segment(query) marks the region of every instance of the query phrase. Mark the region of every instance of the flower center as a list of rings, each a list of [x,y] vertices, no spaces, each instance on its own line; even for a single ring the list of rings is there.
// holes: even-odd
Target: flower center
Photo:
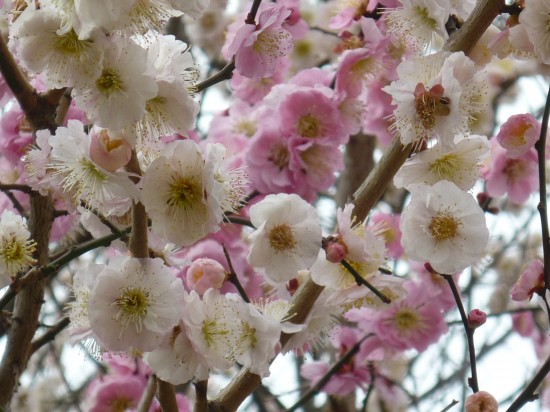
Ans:
[[[281,145],[274,145],[271,150],[270,157],[267,159],[270,161],[277,166],[278,166],[279,170],[283,169],[287,166],[289,162],[290,154],[288,150],[285,146]]]
[[[307,114],[299,118],[297,129],[300,136],[309,138],[313,138],[319,136],[321,129],[320,121],[317,118],[310,114]]]
[[[114,319],[121,322],[124,330],[131,324],[135,325],[137,334],[141,333],[144,318],[147,314],[149,306],[150,294],[142,289],[135,287],[130,287],[123,289],[120,297],[116,299],[113,305],[117,306],[119,310]]]
[[[426,89],[422,83],[418,83],[414,91],[415,101],[415,107],[417,115],[424,128],[430,130],[435,126],[436,120],[436,116],[448,116],[450,113],[450,98],[444,96],[444,90],[443,86],[439,84],[435,85],[430,89]]]
[[[429,163],[428,168],[431,173],[436,176],[441,180],[447,180],[452,181],[456,170],[458,170],[460,165],[460,161],[456,154],[447,154]]]
[[[109,410],[112,412],[123,412],[136,406],[132,400],[128,398],[122,397],[118,398],[116,398],[110,401],[109,404]]]
[[[294,43],[294,47],[293,51],[297,56],[306,57],[311,55],[312,53],[312,45],[310,41],[306,40],[299,40]]]
[[[404,331],[413,329],[417,326],[418,322],[418,317],[416,313],[411,310],[407,308],[401,308],[395,315],[395,325],[400,331]]]
[[[437,241],[442,241],[457,237],[461,223],[460,221],[450,214],[446,213],[438,213],[436,216],[432,217],[430,224],[428,228],[431,235]]]
[[[244,134],[246,136],[250,138],[251,137],[255,134],[257,129],[255,124],[251,121],[247,120],[241,120],[234,125],[233,130],[236,133]]]
[[[437,21],[434,19],[430,17],[428,8],[419,6],[414,6],[413,9],[416,19],[422,26],[432,28],[430,29],[435,30],[437,26]]]
[[[123,83],[121,78],[119,74],[114,70],[110,68],[104,68],[100,77],[96,82],[96,86],[101,93],[109,95],[122,89]]]
[[[507,178],[507,181],[510,183],[516,182],[527,174],[527,169],[525,160],[520,159],[508,159],[504,168],[503,171]]]
[[[209,348],[213,347],[217,340],[221,339],[219,338],[225,339],[228,334],[228,330],[225,328],[225,324],[219,322],[214,319],[208,319],[203,322],[202,330],[202,336],[206,344]]]
[[[272,228],[269,233],[268,237],[271,247],[277,252],[282,252],[293,249],[297,243],[293,235],[292,230],[289,225],[285,224],[281,224]]]
[[[73,28],[70,31],[63,35],[56,37],[54,48],[58,51],[68,54],[73,54],[78,55],[82,54],[85,50],[87,45],[86,41],[80,40]]]
[[[177,178],[173,178],[173,181],[170,186],[167,203],[170,206],[180,206],[186,208],[191,206],[195,202],[202,199],[202,185],[198,179],[186,177],[181,177]]]

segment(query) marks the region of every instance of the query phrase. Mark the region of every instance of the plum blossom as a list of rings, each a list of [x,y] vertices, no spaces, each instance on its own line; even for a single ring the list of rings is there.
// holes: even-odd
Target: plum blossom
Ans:
[[[377,274],[379,266],[383,263],[385,251],[384,240],[373,227],[367,227],[360,223],[355,222],[355,218],[352,218],[353,204],[347,204],[344,209],[337,210],[338,234],[335,238],[335,242],[343,246],[343,257],[361,277],[369,280]],[[312,279],[318,284],[339,290],[348,288],[356,284],[354,277],[340,262],[336,263],[325,258],[325,251],[321,250],[316,262],[311,268]]]
[[[519,21],[523,27],[524,26],[530,41],[533,44],[536,56],[543,64],[550,64],[550,33],[548,30],[548,16],[550,13],[550,1],[546,0],[527,0],[525,3],[525,7],[519,16]]]
[[[15,49],[21,62],[27,69],[36,74],[40,73],[48,87],[59,88],[83,84],[95,80],[100,74],[102,68],[104,36],[98,32],[91,33],[87,39],[80,39],[72,27],[63,31],[63,19],[62,15],[47,7],[36,9],[32,6],[28,6],[18,18],[10,30],[10,46]]]
[[[4,286],[10,282],[12,278],[16,276],[18,272],[27,268],[36,262],[33,255],[36,245],[34,241],[30,238],[30,233],[27,227],[26,220],[20,216],[9,210],[3,210],[0,220],[0,287]]]
[[[247,259],[252,266],[264,268],[267,276],[274,282],[284,282],[294,278],[299,270],[309,268],[315,261],[321,246],[321,227],[315,208],[295,194],[279,194],[267,196],[260,202],[250,207],[250,218],[253,225],[257,228],[249,237],[251,244]]]
[[[241,75],[252,78],[259,78],[272,76],[283,63],[292,49],[292,35],[282,26],[286,19],[290,16],[291,12],[288,8],[278,4],[270,4],[260,9],[256,24],[246,23],[237,30],[233,38],[228,42],[226,56],[228,58],[235,54],[235,63],[236,69]]]
[[[185,291],[181,280],[174,276],[160,259],[139,259],[127,257],[118,257],[112,259],[102,270],[97,277],[97,281],[89,297],[88,306],[89,321],[95,337],[102,346],[112,351],[126,351],[130,350],[151,351],[158,347],[164,335],[173,329],[183,315]]]
[[[530,151],[534,146],[540,136],[541,130],[541,124],[531,114],[520,114],[511,116],[501,127],[499,132],[496,137],[497,140],[502,147],[507,150],[506,155],[511,158],[518,158]]]
[[[431,343],[436,342],[441,335],[447,332],[448,328],[441,310],[431,304],[431,297],[420,285],[409,284],[408,292],[404,299],[398,300],[384,306],[372,316],[376,317],[373,326],[376,333],[385,344],[398,350],[413,348],[421,352],[427,348]]]
[[[201,295],[209,288],[220,289],[225,280],[226,276],[225,268],[215,260],[207,258],[202,258],[194,261],[193,262],[188,269],[186,274],[187,286]]]
[[[493,144],[491,163],[488,171],[484,174],[487,181],[486,187],[488,194],[493,197],[501,196],[507,193],[509,199],[516,204],[523,204],[535,190],[537,190],[539,182],[538,175],[538,158],[535,149],[531,149],[524,154],[516,158],[511,158],[506,155],[506,151],[496,144]]]
[[[87,82],[73,89],[73,96],[80,108],[84,110],[90,119],[94,121],[96,125],[111,129],[118,130],[142,119],[146,111],[146,102],[157,95],[158,87],[153,78],[148,74],[147,57],[147,51],[130,40],[121,38],[111,40],[105,50],[104,59],[102,69],[98,76]]]
[[[222,210],[218,199],[211,195],[217,183],[211,170],[207,166],[201,150],[196,143],[190,140],[173,142],[165,147],[160,156],[150,164],[143,178],[142,201],[148,214],[152,220],[152,228],[153,232],[178,245],[189,245],[195,242],[210,232],[217,231],[222,218]]]
[[[454,147],[448,148],[440,143],[431,148],[416,154],[405,162],[402,168],[400,168],[394,177],[394,184],[399,188],[404,187],[408,189],[413,185],[418,184],[432,185],[441,180],[451,181],[461,189],[466,191],[472,188],[481,176],[481,168],[485,160],[489,156],[490,146],[489,142],[485,136],[471,135],[467,138],[461,139]]]
[[[448,20],[450,8],[450,0],[401,0],[402,7],[388,11],[385,17],[388,24],[388,31],[398,37],[404,39],[407,44],[416,49],[421,51],[427,49],[431,46],[437,46],[441,44],[442,40],[446,40],[448,36],[445,24]]]
[[[444,274],[451,274],[460,271],[473,264],[484,254],[489,235],[484,214],[474,198],[469,194],[459,189],[453,182],[441,181],[432,186],[417,187],[412,193],[411,201],[405,208],[401,216],[402,244],[407,254],[415,260],[426,261],[438,272]]]
[[[545,283],[544,276],[544,267],[543,263],[540,259],[536,259],[530,262],[511,289],[511,300],[519,302],[529,300],[532,298],[535,293],[542,295],[544,294]]]
[[[425,56],[419,56],[403,61],[397,68],[398,79],[382,89],[392,96],[392,104],[396,105],[392,127],[399,136],[403,144],[416,143],[436,136],[445,145],[450,146],[454,144],[454,136],[460,134],[465,135],[469,133],[470,125],[475,114],[481,111],[480,97],[486,92],[486,82],[484,72],[480,72],[472,61],[461,52],[456,53],[440,52]]]

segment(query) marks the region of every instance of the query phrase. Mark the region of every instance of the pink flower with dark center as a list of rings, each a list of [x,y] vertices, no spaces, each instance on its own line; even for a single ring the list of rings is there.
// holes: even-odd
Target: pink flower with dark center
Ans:
[[[534,148],[519,157],[513,159],[507,156],[505,150],[495,145],[494,144],[493,149],[492,163],[489,171],[486,176],[487,184],[487,191],[490,196],[495,197],[501,196],[507,193],[510,200],[515,203],[522,204],[529,198],[530,194],[538,188],[538,164],[537,155]]]
[[[286,134],[314,140],[318,142],[328,143],[336,145],[344,143],[348,136],[342,132],[342,126],[339,111],[335,101],[322,92],[314,89],[300,90],[292,93],[280,103],[281,131]]]
[[[244,24],[236,33],[227,50],[231,54],[235,54],[235,64],[237,71],[245,77],[256,78],[268,77],[276,73],[292,49],[292,35],[281,26],[290,15],[291,11],[282,5],[270,4],[260,12],[257,20],[259,24]]]
[[[410,283],[408,294],[403,300],[394,302],[384,307],[376,314],[377,318],[374,324],[374,328],[379,337],[390,347],[400,350],[411,348],[423,351],[432,343],[438,340],[441,335],[447,332],[448,328],[440,309],[432,304],[432,298],[423,287]]]

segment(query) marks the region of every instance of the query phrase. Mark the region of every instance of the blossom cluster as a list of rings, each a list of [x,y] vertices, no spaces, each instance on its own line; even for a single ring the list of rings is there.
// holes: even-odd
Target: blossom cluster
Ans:
[[[338,1],[333,15],[294,0],[262,2],[230,16],[223,0],[208,2],[168,0],[46,0],[26,3],[6,20],[9,48],[32,85],[39,93],[55,90],[64,96],[56,130],[34,130],[0,76],[0,103],[9,102],[0,119],[0,183],[25,186],[33,195],[52,196],[57,212],[50,238],[52,251],[85,230],[87,239],[119,236],[105,250],[104,257],[70,269],[73,300],[68,302],[70,342],[80,342],[110,366],[108,375],[91,383],[86,395],[86,410],[100,411],[106,404],[123,410],[137,407],[150,375],[174,385],[207,380],[212,373],[233,373],[237,364],[262,378],[268,376],[270,364],[279,353],[302,353],[319,348],[325,337],[342,358],[354,347],[353,357],[321,389],[328,394],[348,395],[358,388],[374,393],[373,398],[391,410],[403,410],[409,400],[400,382],[411,354],[424,352],[448,331],[446,316],[457,303],[448,283],[457,282],[468,268],[481,266],[491,246],[486,216],[490,201],[506,194],[511,203],[523,204],[539,186],[536,144],[543,128],[535,116],[526,113],[511,116],[494,136],[482,123],[496,77],[494,63],[488,56],[534,58],[548,64],[547,17],[550,1],[525,0],[517,21],[502,31],[493,26],[471,53],[445,51],[451,21],[460,26],[471,14],[475,1],[429,0]],[[372,139],[380,150],[391,144],[411,154],[393,177],[394,188],[404,189],[400,202],[379,206],[371,216],[360,216],[356,198],[336,208],[334,230],[329,229],[318,195],[330,198],[345,166],[344,149],[351,138]],[[35,246],[23,216],[30,197],[19,193],[0,199],[0,286],[7,285],[35,263]],[[212,61],[225,60],[233,71],[229,84],[232,105],[213,117],[208,127],[196,126],[205,110],[198,95],[210,82],[199,83],[201,70],[189,45],[161,31],[170,18],[184,18],[186,35]],[[545,295],[542,260],[534,259],[511,289],[511,299],[518,302]],[[329,364],[321,359],[303,365],[300,374],[314,385],[329,373]],[[308,313],[297,313],[293,298],[312,283],[319,289]],[[516,318],[515,326],[524,336],[538,336],[530,318]],[[481,403],[494,407],[493,396],[480,392],[466,402],[470,411]],[[480,311],[472,311],[467,329],[481,328],[487,317]],[[179,394],[179,410],[190,410],[188,400]],[[135,238],[143,240],[145,252],[136,252]],[[161,408],[154,400],[150,410]]]

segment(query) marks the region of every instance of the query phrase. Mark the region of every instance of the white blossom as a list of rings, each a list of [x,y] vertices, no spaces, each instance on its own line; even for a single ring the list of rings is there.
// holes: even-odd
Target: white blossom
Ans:
[[[184,246],[192,244],[210,232],[217,231],[223,216],[221,207],[215,196],[210,196],[216,183],[212,170],[207,167],[201,151],[197,144],[190,140],[172,142],[162,151],[160,156],[150,164],[143,178],[142,201],[148,214],[152,220],[152,228],[153,232],[173,243]]]
[[[429,262],[433,269],[442,274],[451,274],[461,271],[474,263],[484,254],[489,234],[486,224],[484,213],[472,196],[458,188],[453,182],[441,181],[432,186],[416,187],[412,194],[411,202],[405,207],[401,217],[402,244],[406,252],[412,259]]]
[[[151,351],[158,347],[164,336],[176,326],[183,315],[185,293],[182,281],[167,268],[160,259],[141,259],[126,257],[119,257],[111,260],[98,275],[96,283],[88,302],[88,311],[91,328],[99,343],[108,350],[117,351],[137,350],[142,351]]]
[[[470,135],[468,138],[460,140],[455,147],[447,148],[440,143],[431,148],[416,154],[405,162],[394,177],[394,184],[399,188],[404,187],[408,189],[415,184],[423,184],[432,185],[442,180],[452,181],[461,189],[466,191],[471,189],[479,178],[481,173],[480,169],[489,154],[490,146],[489,142],[485,136]]]
[[[35,242],[30,239],[30,234],[25,219],[9,210],[3,210],[0,220],[0,287],[6,286],[17,273],[27,268],[36,262],[32,255],[35,249]]]
[[[277,194],[268,196],[250,208],[250,218],[253,225],[257,228],[249,237],[251,244],[247,259],[252,266],[264,268],[267,276],[275,282],[284,282],[296,277],[297,271],[309,268],[315,261],[321,246],[321,227],[315,208],[295,194]]]
[[[550,0],[526,0],[524,9],[519,16],[519,21],[527,33],[529,39],[534,47],[536,57],[544,64],[550,64],[550,33],[549,26],[550,4]]]

